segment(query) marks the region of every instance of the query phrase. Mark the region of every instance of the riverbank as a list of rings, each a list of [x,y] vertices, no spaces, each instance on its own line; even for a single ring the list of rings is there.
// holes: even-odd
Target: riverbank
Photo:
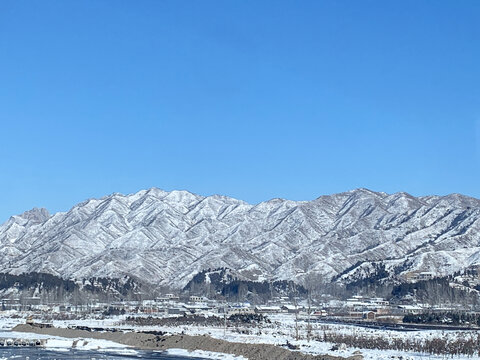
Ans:
[[[364,358],[360,355],[355,355],[347,358],[328,355],[310,355],[301,353],[297,351],[292,351],[279,346],[268,344],[248,344],[215,339],[209,336],[171,335],[157,335],[149,333],[128,331],[106,332],[90,331],[74,329],[50,327],[40,327],[35,325],[21,324],[12,329],[13,331],[55,336],[69,338],[90,338],[108,340],[136,348],[146,350],[162,351],[170,349],[183,349],[188,351],[199,350],[224,353],[238,356],[242,356],[250,360],[360,360]]]

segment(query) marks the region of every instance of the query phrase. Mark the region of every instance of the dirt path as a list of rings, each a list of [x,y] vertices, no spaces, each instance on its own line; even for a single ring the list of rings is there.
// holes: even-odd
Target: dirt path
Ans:
[[[177,348],[189,350],[201,350],[218,352],[244,356],[250,360],[360,360],[364,358],[360,355],[357,355],[346,358],[327,355],[319,355],[315,356],[289,350],[278,346],[267,344],[249,344],[230,342],[205,336],[174,335],[166,336],[162,336],[139,332],[102,332],[60,328],[48,327],[41,327],[33,325],[22,324],[16,326],[13,331],[33,333],[71,338],[91,338],[108,340],[141,349],[148,350],[166,350],[172,348]]]

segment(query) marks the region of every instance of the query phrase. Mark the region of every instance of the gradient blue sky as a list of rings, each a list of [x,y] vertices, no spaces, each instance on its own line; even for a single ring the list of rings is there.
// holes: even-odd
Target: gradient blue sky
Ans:
[[[277,1],[38,1],[4,0],[0,2],[0,194],[0,221],[35,206],[61,212],[89,197],[98,197],[114,192],[129,193],[155,186],[166,190],[185,189],[205,195],[220,193],[255,203],[275,197],[303,200],[360,187],[387,192],[406,191],[415,195],[459,193],[480,197],[480,1]]]

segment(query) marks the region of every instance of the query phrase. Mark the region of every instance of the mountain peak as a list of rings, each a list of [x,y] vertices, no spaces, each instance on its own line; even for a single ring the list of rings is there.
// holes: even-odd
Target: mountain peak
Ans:
[[[48,210],[45,208],[39,208],[35,207],[30,210],[26,211],[20,215],[18,216],[24,219],[29,220],[31,223],[38,224],[43,222],[50,218],[50,214]]]

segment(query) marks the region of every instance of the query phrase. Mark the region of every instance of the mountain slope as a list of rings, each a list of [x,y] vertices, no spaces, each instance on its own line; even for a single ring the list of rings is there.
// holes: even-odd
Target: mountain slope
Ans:
[[[269,280],[328,281],[333,278],[343,281],[367,276],[373,265],[381,263],[393,277],[403,276],[414,271],[432,271],[439,275],[445,275],[474,264],[480,264],[480,200],[460,195],[415,197],[405,193],[387,194],[360,189],[301,202],[279,199],[275,199],[255,205],[231,198],[217,195],[205,197],[182,191],[167,192],[154,188],[129,195],[115,194],[99,199],[90,199],[73,207],[70,211],[51,215],[44,209],[35,209],[10,219],[0,227],[0,245],[4,255],[0,259],[0,271],[18,274],[25,272],[47,272],[67,278],[109,277],[134,276],[150,283],[182,287],[197,273],[208,268],[231,268],[245,278],[253,280]]]

